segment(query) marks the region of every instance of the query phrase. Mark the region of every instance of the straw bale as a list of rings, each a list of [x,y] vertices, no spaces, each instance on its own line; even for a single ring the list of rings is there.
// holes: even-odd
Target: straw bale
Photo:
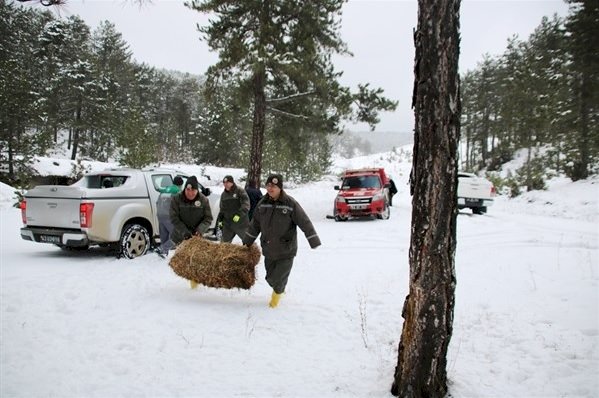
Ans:
[[[261,254],[260,250],[256,244],[248,247],[230,243],[217,243],[209,241],[199,236],[195,236],[190,239],[183,241],[177,248],[169,263],[174,272],[179,276],[209,287],[232,289],[233,288],[248,289],[252,287],[256,280],[255,267],[259,262]]]

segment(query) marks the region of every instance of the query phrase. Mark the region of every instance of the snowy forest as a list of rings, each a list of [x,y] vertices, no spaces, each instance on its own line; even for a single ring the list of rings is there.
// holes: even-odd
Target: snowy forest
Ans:
[[[599,54],[596,50],[599,45],[599,3],[590,1],[580,2],[571,1],[569,14],[566,18],[546,17],[525,42],[515,37],[509,38],[507,48],[503,54],[496,56],[486,55],[476,69],[465,73],[461,77],[462,113],[461,141],[463,150],[461,161],[464,169],[472,171],[485,170],[491,172],[512,159],[517,149],[527,150],[527,162],[507,184],[535,189],[543,189],[545,180],[553,175],[564,174],[576,181],[598,172],[599,144]],[[495,180],[498,186],[507,183]]]
[[[0,1],[0,104],[2,111],[0,122],[0,158],[3,182],[25,182],[32,156],[43,154],[65,138],[73,159],[115,160],[125,165],[138,167],[165,162],[181,161],[229,167],[247,167],[252,130],[252,103],[239,94],[240,87],[224,78],[217,90],[206,90],[206,77],[163,70],[134,62],[127,44],[112,23],[106,21],[93,31],[78,17],[59,18],[49,11],[24,7],[9,1]],[[599,171],[598,75],[599,71],[599,13],[597,3],[572,1],[569,16],[546,18],[528,39],[511,38],[504,54],[485,57],[475,70],[466,71],[461,77],[462,111],[460,157],[462,169],[487,174],[497,185],[533,189],[543,188],[545,180],[556,174],[565,174],[576,181]],[[329,123],[294,128],[270,115],[265,132],[263,167],[267,170],[274,164],[291,178],[304,181],[317,178],[328,169],[335,136],[343,133]],[[499,165],[510,160],[518,149],[527,149],[527,162],[517,173],[503,180],[493,174]],[[275,135],[283,128],[294,133]]]

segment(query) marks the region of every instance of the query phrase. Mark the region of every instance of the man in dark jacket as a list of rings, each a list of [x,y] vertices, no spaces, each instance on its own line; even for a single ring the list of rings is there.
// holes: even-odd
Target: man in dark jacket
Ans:
[[[397,188],[393,180],[393,179],[390,178],[389,181],[389,206],[392,206],[392,199],[394,195],[398,192]]]
[[[230,243],[236,235],[243,239],[249,223],[248,214],[250,207],[250,200],[245,190],[236,185],[232,176],[228,175],[223,178],[224,189],[220,199],[220,211],[217,219],[220,227],[222,221],[222,237],[220,241]]]
[[[250,221],[252,220],[254,211],[257,204],[263,196],[263,195],[260,189],[249,186],[251,185],[246,185],[245,189],[250,201],[250,209],[248,213],[248,216]]]
[[[269,306],[274,309],[278,304],[281,296],[284,292],[297,250],[297,226],[302,230],[312,249],[316,248],[322,244],[309,218],[297,201],[283,191],[283,180],[281,175],[271,174],[266,181],[267,194],[261,199],[257,206],[251,223],[243,240],[244,245],[250,246],[257,238],[261,234],[260,240],[263,253],[265,258],[266,280],[273,290]]]
[[[187,179],[184,191],[172,197],[169,215],[174,228],[171,234],[171,238],[174,243],[178,244],[184,240],[190,238],[194,235],[202,235],[206,233],[212,222],[213,218],[209,201],[198,189],[198,182],[196,176],[192,176]]]

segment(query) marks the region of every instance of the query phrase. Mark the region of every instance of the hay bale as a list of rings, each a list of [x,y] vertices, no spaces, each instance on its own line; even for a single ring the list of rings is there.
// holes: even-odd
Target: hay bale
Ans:
[[[177,248],[175,253],[168,263],[177,275],[209,287],[233,289],[234,288],[249,289],[256,282],[255,267],[259,262],[261,254],[260,250],[256,244],[248,247],[230,243],[217,243],[209,241],[199,236],[195,236],[190,239],[183,241]]]

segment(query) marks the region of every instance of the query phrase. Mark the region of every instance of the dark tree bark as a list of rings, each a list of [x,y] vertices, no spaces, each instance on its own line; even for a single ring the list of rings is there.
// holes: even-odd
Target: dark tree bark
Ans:
[[[71,160],[76,160],[78,150],[80,141],[80,136],[82,113],[82,101],[80,96],[77,104],[76,113],[75,126],[73,134],[72,147]]]
[[[460,103],[458,66],[459,52],[459,14],[460,0],[419,0],[418,28],[415,33],[415,80],[412,106],[415,110],[415,138],[412,170],[411,174],[412,216],[411,244],[409,253],[410,273],[410,286],[403,310],[404,323],[399,347],[398,362],[391,391],[393,395],[404,397],[443,397],[447,392],[447,351],[452,333],[455,289],[456,284],[454,256],[456,244],[457,188],[457,144],[459,140],[461,107]]]
[[[575,160],[574,165],[574,169],[572,175],[572,179],[575,181],[588,178],[589,174],[590,157],[589,144],[589,125],[590,103],[592,97],[589,88],[591,86],[588,81],[588,75],[582,74],[581,79],[579,98],[579,116],[580,120],[578,145],[579,151],[579,159]]]
[[[248,170],[248,185],[255,188],[260,188],[260,178],[262,170],[262,159],[264,139],[266,107],[265,82],[266,78],[265,74],[265,70],[262,68],[255,72],[253,79],[254,101],[252,136],[250,156],[250,162]]]

